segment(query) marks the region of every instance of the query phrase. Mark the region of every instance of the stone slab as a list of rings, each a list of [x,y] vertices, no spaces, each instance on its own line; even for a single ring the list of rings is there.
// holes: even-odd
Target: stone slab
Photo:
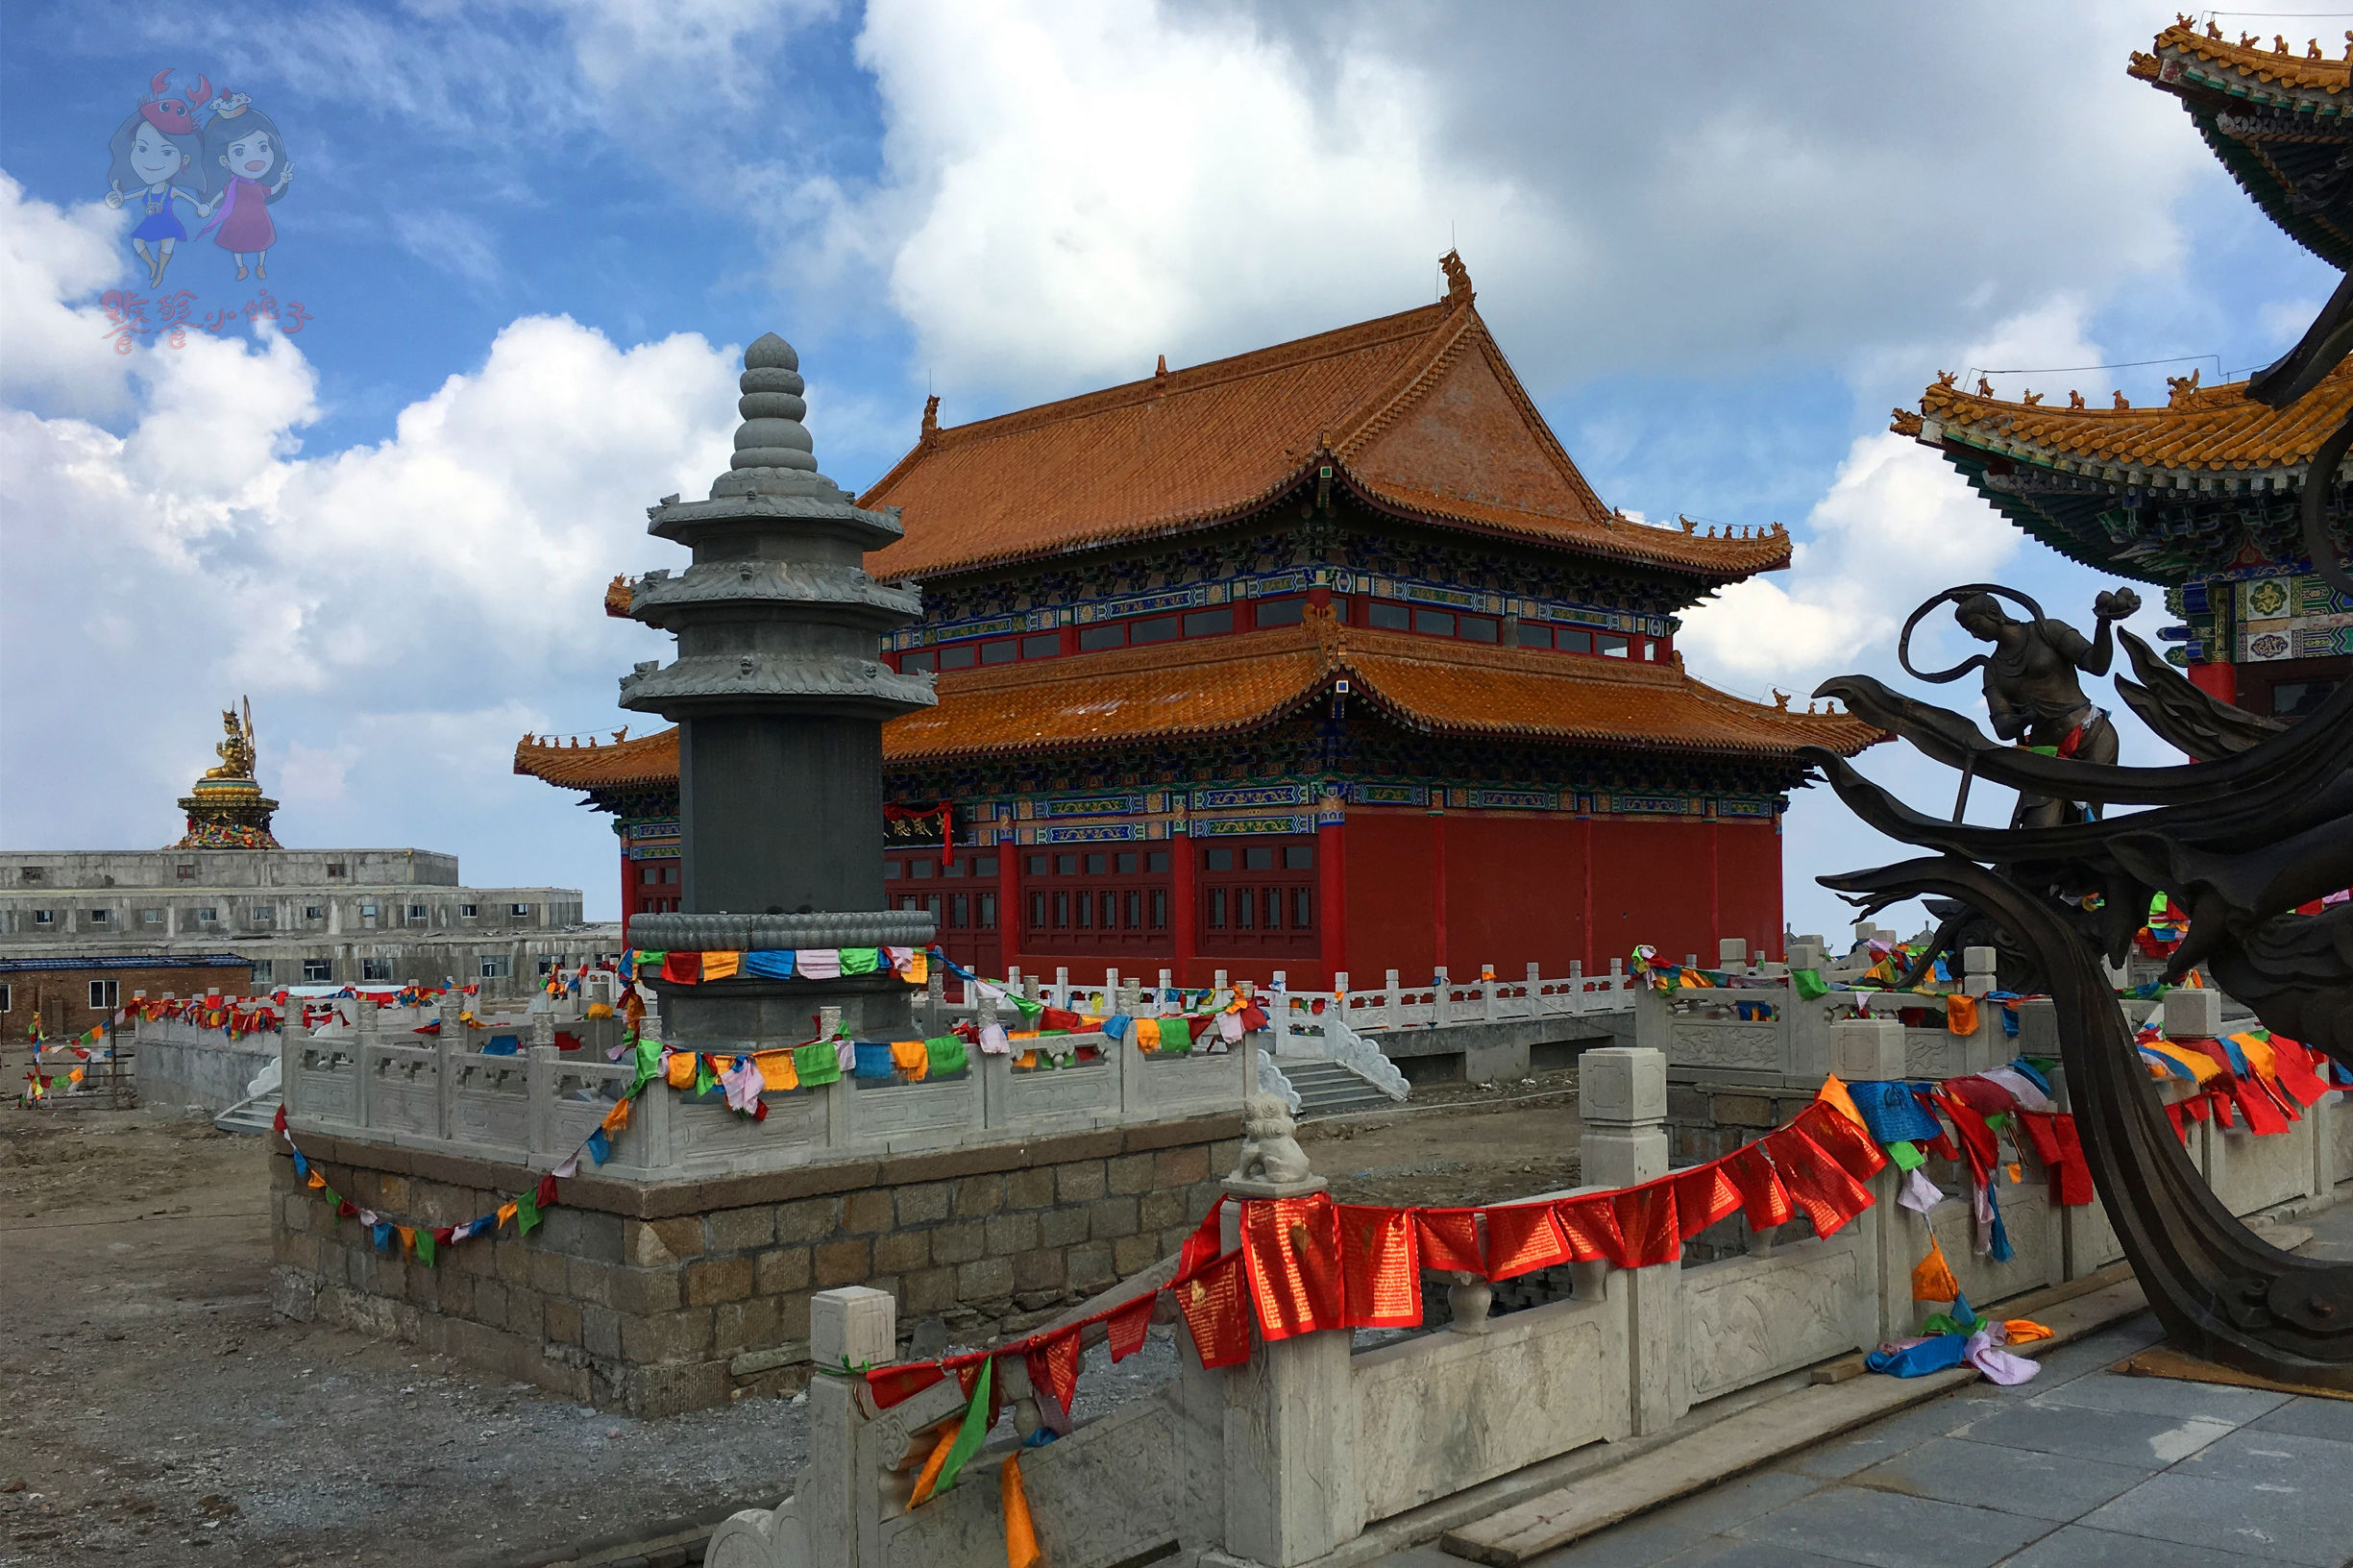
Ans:
[[[2353,1445],[2278,1432],[2238,1433],[2219,1441],[2179,1468],[2152,1478],[2086,1517],[2087,1526],[2142,1537],[2247,1555],[2263,1560],[2340,1568],[2353,1536],[2353,1492],[2341,1479],[2353,1473]]]
[[[1988,1568],[2043,1534],[2049,1529],[2047,1521],[1922,1497],[1841,1488],[1816,1493],[1735,1528],[1742,1540],[1822,1555],[1839,1562],[1868,1564],[1875,1568]]]
[[[2044,1537],[2010,1559],[2004,1568],[2247,1568],[2270,1560],[2218,1551],[2208,1547],[2162,1541],[2072,1524]]]
[[[1804,1388],[1786,1397],[1759,1404],[1678,1441],[1670,1442],[1611,1470],[1449,1531],[1441,1538],[1442,1548],[1456,1556],[1503,1568],[1511,1568],[1629,1518],[1975,1381],[1974,1369],[1958,1369],[1914,1380],[1869,1378]],[[2017,1307],[2054,1330],[2054,1338],[2024,1348],[2028,1354],[2051,1351],[2145,1308],[2139,1285],[2128,1280],[2042,1307],[2023,1300]]]
[[[2074,1520],[2142,1482],[2146,1474],[2139,1469],[1949,1436],[1931,1439],[1853,1476],[1851,1485],[2062,1523]]]

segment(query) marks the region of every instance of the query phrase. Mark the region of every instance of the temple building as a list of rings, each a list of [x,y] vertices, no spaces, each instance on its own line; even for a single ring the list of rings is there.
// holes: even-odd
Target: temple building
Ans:
[[[1789,564],[1785,530],[1647,526],[1603,503],[1536,410],[1480,317],[1463,265],[1449,254],[1444,300],[1378,320],[959,427],[941,427],[932,399],[917,444],[857,504],[900,511],[905,538],[867,559],[874,578],[920,586],[924,619],[884,638],[880,659],[897,672],[935,674],[939,701],[884,728],[892,903],[934,910],[947,955],[985,972],[1175,973],[1201,984],[1215,970],[1320,988],[1341,970],[1360,986],[1525,965],[1604,967],[1638,943],[1712,955],[1721,937],[1777,952],[1782,932],[1780,816],[1808,743],[1854,754],[1877,733],[1851,717],[1737,699],[1689,676],[1675,644],[1680,613],[1726,584]],[[526,737],[515,771],[574,790],[617,819],[626,915],[677,908],[677,739],[674,730],[601,744]]]
[[[1925,390],[1918,413],[1897,409],[1894,428],[1940,450],[1978,493],[2037,540],[2094,569],[2162,586],[2178,625],[2166,628],[2170,657],[2207,693],[2261,713],[2295,717],[2316,707],[2353,666],[2353,599],[2316,576],[2298,514],[2311,459],[2353,408],[2353,362],[2339,364],[2285,407],[2262,397],[2265,380],[2295,368],[2285,361],[2253,380],[2205,387],[2198,372],[2173,379],[2166,406],[2133,408],[2120,394],[2024,390],[2017,401],[1998,399],[1982,380],[1973,391],[1949,373]],[[2300,53],[2177,22],[2129,61],[2129,74],[2179,98],[2206,141],[2259,208],[2291,237],[2338,268],[2353,267],[2353,59],[2321,59],[2316,41]],[[2331,478],[2327,524],[2341,557],[2347,529],[2342,469]]]

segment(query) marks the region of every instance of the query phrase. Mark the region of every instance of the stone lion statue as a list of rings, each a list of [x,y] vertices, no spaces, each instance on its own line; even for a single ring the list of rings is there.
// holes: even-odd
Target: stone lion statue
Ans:
[[[1260,1182],[1280,1186],[1304,1182],[1311,1176],[1310,1162],[1294,1137],[1295,1125],[1285,1100],[1273,1095],[1253,1095],[1244,1102],[1243,1139],[1239,1163],[1231,1179],[1243,1182]]]

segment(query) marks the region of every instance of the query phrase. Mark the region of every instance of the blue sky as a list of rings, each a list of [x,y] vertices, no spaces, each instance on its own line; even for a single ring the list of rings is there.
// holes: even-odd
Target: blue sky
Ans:
[[[1766,22],[1735,5],[1627,8],[1082,4],[513,3],[243,9],[233,13],[0,4],[0,559],[13,602],[0,725],[0,840],[19,848],[159,845],[177,833],[171,799],[208,760],[216,708],[250,692],[287,843],[411,845],[458,851],[470,880],[583,886],[593,912],[615,905],[612,842],[601,821],[506,767],[519,734],[618,728],[612,680],[661,641],[598,612],[602,582],[671,559],[642,529],[645,503],[709,483],[733,425],[730,349],[772,327],[801,349],[821,461],[860,488],[904,452],[931,387],[950,423],[1328,328],[1433,298],[1438,254],[1458,243],[1512,361],[1602,495],[1633,512],[1793,527],[1799,565],[1693,614],[1683,642],[1694,673],[1750,696],[1890,661],[1889,635],[1914,601],[1949,582],[1997,574],[2081,619],[2099,581],[2019,539],[1886,419],[1939,369],[2072,366],[2205,354],[2206,378],[2265,362],[2293,338],[2333,282],[2230,186],[2175,104],[2122,72],[2170,11],[2137,6],[1808,7]],[[125,213],[105,208],[107,141],[163,68],[246,93],[281,125],[296,177],[277,205],[267,289],[309,315],[293,336],[257,329],[112,353],[101,296],[148,294]],[[1789,902],[1799,929],[1835,929],[1838,907],[1807,880],[1872,852],[1818,790],[1790,819]],[[161,291],[192,291],[196,320],[259,297],[216,244],[184,241]],[[2187,363],[1997,382],[2156,400]],[[1934,798],[1948,784],[1883,749],[1871,769]]]

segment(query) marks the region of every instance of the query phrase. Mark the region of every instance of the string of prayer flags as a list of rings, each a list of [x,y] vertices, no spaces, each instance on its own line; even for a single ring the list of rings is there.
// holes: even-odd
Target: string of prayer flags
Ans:
[[[1409,1211],[1362,1206],[1336,1205],[1339,1231],[1345,1325],[1352,1328],[1418,1328],[1422,1322],[1416,1229]]]
[[[1242,1205],[1241,1242],[1247,1286],[1256,1310],[1262,1336],[1271,1341],[1299,1334],[1343,1327],[1346,1306],[1339,1269],[1339,1231],[1336,1207],[1326,1192],[1304,1196],[1249,1202]]]
[[[1478,1230],[1478,1211],[1469,1209],[1415,1209],[1410,1211],[1415,1221],[1417,1249],[1424,1268],[1483,1275],[1484,1268]]]
[[[1182,1272],[1172,1287],[1203,1367],[1212,1369],[1246,1363],[1250,1353],[1250,1315],[1246,1298],[1246,1266],[1242,1250],[1238,1247],[1194,1270]]]
[[[951,1074],[966,1070],[968,1064],[967,1049],[963,1041],[953,1034],[929,1038],[922,1042],[928,1056],[927,1070],[933,1076]]]
[[[796,1047],[791,1052],[797,1078],[802,1086],[814,1088],[837,1082],[842,1072],[838,1049],[831,1041],[821,1041]]]
[[[1107,1316],[1107,1326],[1111,1359],[1115,1363],[1143,1349],[1158,1293],[1147,1293],[1114,1309]]]
[[[1483,1211],[1486,1241],[1484,1275],[1489,1280],[1498,1282],[1568,1262],[1571,1258],[1571,1245],[1552,1204],[1547,1204],[1495,1205]]]

